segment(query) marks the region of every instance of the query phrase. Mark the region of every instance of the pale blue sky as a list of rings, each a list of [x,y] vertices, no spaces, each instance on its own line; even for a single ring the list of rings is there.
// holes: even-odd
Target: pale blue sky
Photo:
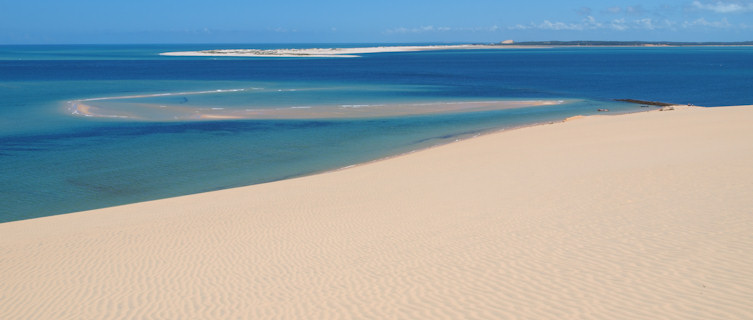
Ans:
[[[236,0],[135,0],[119,1],[97,0],[0,0],[0,44],[35,43],[189,43],[350,42],[495,42],[507,39],[522,40],[599,40],[736,41],[753,40],[753,0],[604,0],[600,1],[518,0],[513,1],[469,0],[462,1],[432,0],[403,1],[287,0],[246,1]]]

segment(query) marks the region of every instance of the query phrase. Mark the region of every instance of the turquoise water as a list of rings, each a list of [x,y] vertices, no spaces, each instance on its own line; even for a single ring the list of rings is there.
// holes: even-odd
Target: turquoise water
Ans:
[[[352,59],[322,58],[235,58],[161,57],[158,52],[211,49],[223,46],[0,46],[0,203],[0,221],[11,221],[279,180],[329,170],[468,137],[491,130],[558,120],[577,114],[594,114],[598,108],[609,108],[611,113],[642,111],[641,106],[611,101],[618,97],[713,106],[720,105],[750,104],[753,99],[753,51],[749,48],[580,48],[537,50],[449,51],[371,54]],[[562,104],[514,109],[347,118],[188,121],[170,119],[170,112],[158,110],[160,105],[221,110],[263,108],[380,106],[394,104],[438,104],[452,102],[505,101],[520,99],[566,101]],[[96,105],[124,112],[148,105],[140,118],[102,118],[71,114],[68,101],[151,95],[150,97],[91,100]],[[264,48],[264,45],[229,45],[225,48]]]

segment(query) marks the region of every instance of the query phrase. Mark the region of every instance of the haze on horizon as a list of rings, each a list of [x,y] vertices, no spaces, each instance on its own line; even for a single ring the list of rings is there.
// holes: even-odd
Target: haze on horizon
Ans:
[[[84,0],[56,1],[50,0],[0,1],[0,44],[133,43],[322,43],[494,42],[510,39],[521,41],[558,40],[681,41],[753,41],[753,0],[621,0],[566,2],[551,0],[535,0],[522,2],[485,0],[456,1],[436,0],[400,1],[389,0],[364,2],[337,0],[306,1],[296,0],[262,1],[218,0],[213,2],[193,0],[134,0],[123,2]]]

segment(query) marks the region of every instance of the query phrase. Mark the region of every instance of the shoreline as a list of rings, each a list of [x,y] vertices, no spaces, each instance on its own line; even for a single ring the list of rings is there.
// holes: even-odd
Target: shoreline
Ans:
[[[748,301],[753,291],[753,246],[750,190],[753,186],[753,149],[750,145],[753,106],[714,108],[676,106],[673,111],[652,111],[610,116],[588,116],[550,124],[498,131],[457,142],[319,174],[239,188],[0,224],[0,296],[7,297],[0,314],[3,319],[38,318],[230,317],[269,318],[414,318],[429,314],[440,317],[593,318],[629,319],[753,317]]]
[[[669,104],[673,109],[655,109],[629,112],[625,113],[608,113],[588,115],[579,114],[555,121],[545,121],[520,125],[506,128],[498,128],[490,130],[457,135],[454,140],[411,150],[404,152],[383,157],[360,163],[356,163],[339,168],[317,172],[311,174],[293,178],[294,179],[340,171],[352,168],[376,163],[406,156],[411,154],[445,146],[485,136],[534,127],[551,125],[584,119],[594,117],[615,117],[638,113],[653,112],[672,111],[676,108],[707,108],[700,106],[690,106],[673,104]],[[719,106],[722,107],[736,107],[734,106]],[[277,181],[273,181],[268,183],[273,183]],[[287,179],[278,181],[283,181]]]
[[[383,161],[426,150],[436,148],[486,135],[532,127],[548,125],[575,120],[588,117],[606,117],[621,116],[626,114],[657,111],[662,111],[656,108],[631,111],[612,111],[604,113],[592,114],[578,114],[561,119],[545,120],[506,127],[501,127],[476,131],[463,132],[455,135],[431,138],[434,142],[405,151],[391,154],[365,161],[334,168],[309,172],[301,175],[296,175],[273,181],[221,188],[212,190],[173,196],[166,198],[158,198],[77,211],[58,213],[46,216],[8,221],[6,222],[21,221],[42,218],[50,216],[64,215],[84,211],[100,210],[120,206],[152,201],[157,201],[176,197],[189,196],[204,193],[252,186],[323,174]],[[123,119],[148,122],[153,120],[138,118],[132,116],[95,114],[91,109],[97,109],[81,102],[115,99],[123,99],[156,96],[165,96],[181,94],[190,94],[213,93],[221,91],[238,91],[242,89],[223,89],[219,90],[174,93],[143,94],[127,96],[103,97],[90,98],[67,101],[64,106],[65,110],[75,116],[96,118]],[[506,107],[495,109],[518,109],[566,103],[570,103],[578,99],[568,100],[499,100],[432,103],[419,103],[420,106],[440,104],[444,105],[487,104],[507,103]],[[347,119],[347,117],[333,118],[259,118],[250,120],[317,120],[324,119],[328,120]],[[237,118],[217,115],[213,118],[205,116],[199,119],[188,119],[198,121],[233,120],[249,120],[249,118]],[[513,106],[509,104],[532,103],[533,101],[539,104],[528,106]],[[377,108],[385,105],[373,105]],[[682,108],[686,105],[674,105]]]

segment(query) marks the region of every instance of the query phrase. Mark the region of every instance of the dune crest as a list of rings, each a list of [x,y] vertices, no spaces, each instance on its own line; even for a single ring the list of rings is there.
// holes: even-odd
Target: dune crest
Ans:
[[[677,108],[672,112],[648,112],[617,116],[601,116],[501,132],[339,171],[273,183],[44,218],[0,224],[0,319],[162,318],[378,318],[671,319],[753,319],[753,214],[753,165],[753,106],[721,108]]]

